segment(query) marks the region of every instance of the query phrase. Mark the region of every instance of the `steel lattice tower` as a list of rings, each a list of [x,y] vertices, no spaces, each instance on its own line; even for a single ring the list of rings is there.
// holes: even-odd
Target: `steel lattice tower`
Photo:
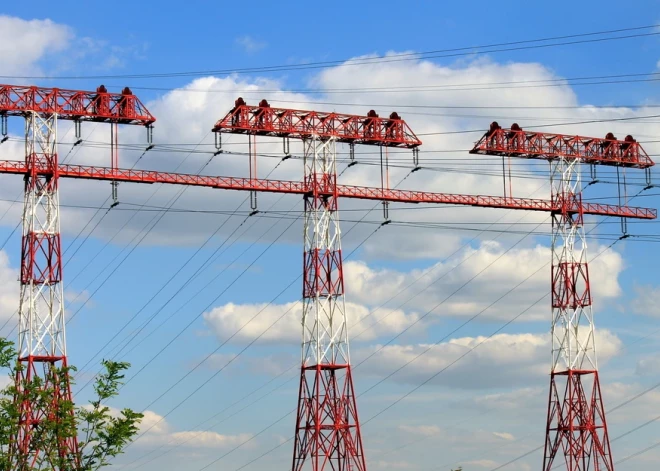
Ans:
[[[77,437],[66,437],[59,439],[55,445],[58,450],[43,450],[33,439],[33,434],[37,433],[42,421],[54,419],[61,404],[65,401],[71,401],[70,383],[68,379],[64,311],[59,206],[57,140],[57,113],[44,116],[32,111],[26,119],[26,148],[25,163],[28,170],[25,177],[22,227],[18,348],[19,354],[19,367],[16,378],[17,396],[19,403],[19,419],[17,436],[12,437],[9,452],[19,470],[30,470],[45,462],[57,469],[75,469],[79,464]],[[46,410],[36,406],[28,400],[32,386],[39,377],[44,391],[52,392],[53,396]],[[58,371],[64,371],[65,377],[59,377]]]
[[[304,198],[303,312],[302,317],[302,360],[292,470],[297,471],[305,469],[319,470],[323,469],[365,471],[366,467],[351,372],[345,303],[341,245],[337,208],[336,142],[334,138],[322,140],[313,138],[304,140],[304,180],[310,191]]]
[[[586,137],[523,131],[516,123],[509,129],[503,129],[494,121],[487,133],[477,142],[471,153],[547,160],[550,164],[552,236],[551,293],[552,317],[551,330],[552,356],[543,471],[550,471],[563,453],[566,471],[614,471],[605,412],[599,380],[596,351],[591,289],[587,259],[587,247],[582,218],[590,206],[582,202],[581,164],[604,165],[619,168],[646,168],[648,184],[650,180],[649,168],[655,164],[630,135],[620,142],[610,133],[603,139]]]
[[[54,471],[74,471],[81,466],[73,412],[66,344],[64,297],[62,280],[63,270],[60,228],[59,182],[63,166],[57,161],[58,121],[62,119],[74,121],[75,134],[80,144],[81,121],[112,123],[115,138],[117,124],[137,124],[150,126],[155,120],[127,87],[121,94],[111,94],[102,86],[93,92],[7,85],[0,85],[0,114],[2,134],[7,137],[7,118],[14,115],[25,119],[25,159],[20,172],[24,179],[24,202],[22,224],[18,345],[18,367],[15,382],[16,389],[17,427],[8,445],[8,455],[13,471],[25,471],[48,468]],[[118,165],[113,151],[112,169]]]
[[[561,210],[552,214],[552,266],[551,270],[552,288],[552,364],[543,471],[550,471],[559,452],[563,453],[567,471],[610,471],[614,470],[598,374],[591,290],[587,258],[587,247],[583,225],[580,159],[563,157],[550,161],[552,199]],[[580,208],[576,213],[569,210],[575,207]]]
[[[649,220],[658,217],[655,209],[581,202],[579,163],[648,169],[655,164],[630,135],[622,142],[608,135],[605,139],[523,131],[517,126],[503,130],[495,122],[470,153],[539,159],[551,161],[553,190],[551,199],[516,198],[505,192],[504,197],[392,189],[384,177],[379,188],[337,184],[335,143],[349,143],[352,158],[355,144],[413,150],[413,165],[418,169],[420,141],[397,112],[381,119],[373,109],[365,116],[271,107],[264,99],[256,106],[249,106],[239,97],[233,109],[215,124],[217,155],[222,152],[221,133],[244,134],[249,141],[250,178],[184,174],[119,168],[114,153],[110,167],[57,164],[54,148],[54,127],[34,142],[53,142],[35,161],[0,161],[0,173],[23,175],[26,180],[26,199],[32,208],[38,202],[45,210],[26,210],[26,215],[49,213],[35,218],[40,229],[23,246],[28,262],[23,261],[22,280],[26,267],[49,288],[62,279],[58,237],[43,238],[57,232],[57,177],[121,182],[174,184],[251,192],[251,207],[256,213],[256,192],[296,194],[304,197],[303,314],[302,366],[292,470],[367,471],[351,374],[345,306],[340,234],[337,211],[338,197],[385,202],[441,204],[547,212],[553,217],[553,361],[545,471],[549,470],[560,451],[564,453],[569,471],[612,471],[595,356],[590,290],[582,223],[583,214]],[[0,85],[0,115],[24,116],[31,112],[45,119],[83,120],[151,126],[155,120],[127,88],[121,95],[6,85]],[[257,178],[256,136],[284,138],[285,159],[289,158],[289,138],[302,139],[304,147],[304,181],[269,180]],[[28,316],[27,339],[44,339],[32,332],[52,332],[64,344],[64,329],[54,322],[42,323],[39,331],[32,322],[41,305],[37,301]],[[387,158],[381,164],[381,177],[388,175]],[[64,348],[60,359],[48,352],[49,358],[66,363]],[[59,301],[48,306],[61,306],[61,285],[57,285]],[[37,288],[21,297],[42,295]],[[64,455],[74,448],[67,444],[61,444]],[[31,362],[49,363],[36,355]],[[27,225],[26,235],[35,229]],[[50,199],[39,199],[48,192]]]

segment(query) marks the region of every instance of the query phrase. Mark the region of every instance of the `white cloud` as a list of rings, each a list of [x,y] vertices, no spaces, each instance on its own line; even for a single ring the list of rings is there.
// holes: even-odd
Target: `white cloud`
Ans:
[[[507,441],[513,441],[516,439],[515,438],[512,434],[504,432],[493,432],[493,436],[494,435],[497,437]]]
[[[408,434],[420,435],[427,437],[439,435],[441,433],[441,429],[436,425],[414,425],[416,426],[408,425],[400,425],[399,428],[402,431]]]
[[[549,375],[549,366],[550,338],[549,334],[530,334],[498,334],[489,339],[483,336],[458,338],[432,346],[427,344],[375,346],[354,350],[354,360],[359,363],[363,358],[371,357],[360,366],[360,374],[382,378],[407,365],[388,379],[395,382],[417,384],[427,380],[437,373],[443,371],[432,379],[430,384],[438,384],[454,388],[467,389],[477,389],[507,387],[529,384],[533,379]],[[619,351],[622,342],[615,335],[604,329],[596,331],[596,343],[601,364],[605,362]],[[453,363],[461,357],[460,362]]]
[[[266,93],[261,90],[283,90],[283,84],[275,80],[234,77],[220,78],[204,77],[147,104],[158,120],[155,135],[155,144],[171,142],[202,143],[197,150],[206,150],[207,154],[193,154],[184,160],[181,153],[146,154],[136,167],[197,173],[211,156],[213,137],[208,133],[213,124],[232,107],[234,99],[241,94],[252,104],[266,95],[274,106],[281,100],[283,106],[302,109],[315,108],[360,113],[365,113],[373,103],[387,103],[393,106],[377,108],[382,115],[401,105],[427,105],[440,102],[447,106],[478,106],[486,102],[496,107],[523,103],[530,106],[577,106],[577,98],[569,86],[558,86],[545,89],[485,90],[446,93],[431,89],[412,93],[331,94],[331,101],[357,103],[350,106],[312,105],[308,95],[283,91]],[[353,87],[356,82],[365,87],[418,86],[440,86],[448,84],[557,79],[556,75],[539,64],[496,64],[484,59],[442,66],[423,61],[382,63],[363,67],[336,67],[318,74],[310,84],[321,89]],[[482,239],[491,235],[454,231],[455,223],[480,230],[495,221],[512,223],[524,216],[523,224],[548,220],[545,214],[471,208],[444,208],[440,210],[397,211],[394,204],[390,216],[395,221],[443,223],[450,227],[428,229],[390,225],[366,242],[363,249],[370,257],[439,258],[455,250],[464,236]],[[419,171],[407,178],[402,187],[434,191],[501,195],[501,177],[482,174],[498,171],[482,158],[459,152],[461,162],[423,161],[447,156],[431,152],[470,148],[477,134],[425,135],[421,165],[435,167],[443,171]],[[144,244],[197,245],[219,226],[224,217],[200,213],[173,213],[167,215],[150,233]],[[420,113],[400,107],[399,112],[419,134],[468,129],[487,129],[490,117],[454,116],[465,112]],[[646,110],[607,109],[585,106],[574,110],[537,110],[538,120],[523,120],[518,111],[507,111],[507,116],[523,124],[614,117],[631,117],[644,114]],[[244,136],[224,136],[225,154],[215,157],[203,171],[208,174],[244,176],[246,172],[245,155],[232,155],[229,151],[246,152],[247,141]],[[107,198],[107,188],[97,182],[67,181],[62,184],[62,203],[79,205],[83,194],[87,205],[98,205]],[[122,184],[119,193],[121,202],[142,202],[158,191],[148,204],[164,206],[181,188]],[[217,199],[208,197],[213,190],[189,188],[177,201],[176,207],[200,210],[217,210]],[[380,185],[380,174],[373,165],[356,165],[340,177],[343,184]],[[264,176],[280,162],[281,142],[277,139],[259,138],[259,151],[276,157],[260,159],[259,175]],[[343,200],[340,208],[352,210],[340,214],[353,220],[382,221],[380,209],[368,214],[364,209],[373,207],[371,203]],[[560,131],[602,135],[611,130],[626,134],[625,123],[600,123],[562,127]],[[544,180],[516,179],[513,191],[520,196],[548,197],[548,185]],[[280,198],[274,195],[260,195],[259,209],[288,210],[301,208],[300,197]],[[108,239],[120,229],[132,214],[118,211],[107,215],[95,234]],[[253,228],[240,238],[251,241],[265,233],[264,241],[273,239],[279,230],[268,230],[273,220],[256,217],[249,221]],[[64,208],[64,233],[76,233],[90,216],[87,210]],[[117,241],[124,242],[133,239],[148,223],[154,214],[141,212],[133,218]],[[302,174],[301,161],[292,159],[279,166],[271,178],[299,181]],[[72,162],[107,165],[107,149],[86,149],[72,158]],[[343,248],[348,249],[373,231],[372,224],[360,224],[346,237]],[[221,195],[223,207],[234,208],[244,201],[246,194],[224,191],[213,195]],[[143,129],[122,129],[122,143],[144,145]],[[107,142],[108,134],[102,125],[90,133],[91,126],[84,126],[83,135],[88,140]],[[281,241],[300,243],[299,222],[283,235]],[[131,167],[140,152],[126,152],[120,158],[122,167]],[[375,159],[371,149],[359,149],[357,159],[363,163]],[[408,174],[408,169],[391,168],[391,179],[394,184]],[[228,236],[241,221],[236,218],[220,230],[219,237]],[[654,135],[650,124],[635,122],[639,133]],[[2,190],[2,197],[21,190],[18,182]],[[301,146],[292,142],[293,155],[301,155]],[[513,238],[512,234],[501,234],[498,238],[504,243]],[[454,172],[459,167],[477,174]],[[654,144],[649,144],[647,150],[652,154]]]
[[[550,251],[547,247],[518,248],[510,251],[497,242],[484,242],[477,248],[470,248],[460,254],[460,258],[444,263],[440,262],[426,269],[401,272],[391,269],[372,268],[365,262],[346,262],[344,268],[347,298],[351,300],[346,307],[350,336],[352,341],[367,341],[400,332],[417,322],[407,335],[413,335],[446,316],[469,317],[484,311],[483,319],[509,320],[525,308],[537,302],[540,294],[549,291],[548,279]],[[238,331],[234,339],[238,341],[248,341],[261,335],[260,342],[280,342],[299,344],[302,333],[302,304],[297,302],[282,304],[224,304],[204,314],[206,324],[222,342]],[[623,266],[620,254],[608,249],[591,264],[591,279],[595,298],[599,300],[620,294],[617,277]],[[518,320],[546,320],[550,317],[548,302],[540,302]],[[530,276],[515,292],[489,307],[497,299]],[[426,312],[431,312],[422,322],[418,322]]]
[[[14,75],[40,73],[38,63],[50,53],[59,53],[68,47],[74,35],[71,29],[67,26],[55,23],[50,20],[25,20],[3,14],[0,18],[0,55],[2,59],[0,66],[0,73],[7,75]]]
[[[236,44],[240,46],[245,52],[250,53],[254,53],[265,48],[268,44],[264,41],[262,41],[248,35],[244,35],[239,37],[235,40]]]
[[[631,304],[633,312],[650,317],[660,317],[660,286],[643,285],[634,287],[636,295]]]
[[[439,262],[423,270],[413,270],[407,273],[394,270],[373,268],[364,262],[347,262],[344,267],[345,279],[349,299],[372,306],[387,302],[395,296],[392,307],[398,308],[405,302],[405,308],[426,312],[433,309],[433,316],[473,316],[487,308],[482,317],[508,320],[523,309],[538,301],[540,293],[549,292],[549,262],[551,258],[550,248],[544,246],[508,248],[497,242],[483,242],[476,248],[469,248],[447,262]],[[607,250],[590,264],[591,283],[597,306],[606,298],[618,296],[621,291],[617,278],[623,267],[622,256],[611,250]],[[541,302],[523,316],[521,320],[549,320],[548,302]],[[494,301],[522,282],[513,294],[504,298],[492,307],[487,307]],[[591,247],[592,256],[601,251],[601,246]],[[406,288],[414,283],[411,290]]]
[[[145,434],[135,443],[144,446],[183,446],[187,448],[197,448],[220,449],[237,446],[251,438],[251,434],[226,435],[217,433],[213,431],[174,431],[171,426],[163,417],[152,411],[145,411],[143,419],[139,427],[141,434]]]
[[[215,308],[204,314],[204,319],[207,325],[222,342],[237,331],[239,333],[233,338],[237,341],[247,341],[261,335],[260,342],[283,342],[299,345],[302,334],[302,305],[300,301],[278,305],[262,303],[258,304],[240,304],[229,303]],[[367,307],[353,303],[346,303],[346,310],[350,331],[356,334],[363,332],[359,338],[363,341],[372,340],[382,335],[397,333],[418,319],[418,315],[414,313],[406,313],[400,310],[394,310],[382,309],[372,316],[370,311]]]

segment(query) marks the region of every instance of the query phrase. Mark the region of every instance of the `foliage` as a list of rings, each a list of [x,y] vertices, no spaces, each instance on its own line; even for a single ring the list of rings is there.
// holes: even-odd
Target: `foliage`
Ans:
[[[128,409],[116,412],[104,404],[118,395],[124,376],[123,372],[131,366],[127,363],[103,360],[103,371],[95,377],[94,398],[89,405],[75,406],[67,394],[57,394],[56,391],[70,391],[69,373],[76,370],[71,367],[62,367],[45,362],[39,375],[24,371],[24,364],[16,361],[17,355],[12,342],[0,337],[0,368],[9,372],[11,378],[24,378],[18,384],[14,381],[0,391],[0,471],[40,470],[45,471],[95,471],[109,464],[110,460],[120,454],[136,435],[143,415]],[[20,403],[32,405],[34,411],[49,411],[49,414],[38,414],[39,419],[32,426],[20,428]],[[13,444],[24,435],[26,430],[31,434],[28,453],[15,454]],[[76,452],[73,440],[78,437],[78,447]],[[69,450],[69,453],[61,453],[62,449]]]

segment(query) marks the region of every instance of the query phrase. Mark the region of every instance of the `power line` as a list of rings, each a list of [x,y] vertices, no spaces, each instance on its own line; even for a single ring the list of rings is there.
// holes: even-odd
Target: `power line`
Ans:
[[[19,79],[58,79],[63,80],[128,78],[132,79],[185,77],[205,75],[221,75],[240,74],[260,72],[274,72],[326,68],[337,65],[352,66],[406,61],[435,58],[452,57],[524,50],[590,43],[595,43],[626,39],[655,36],[659,32],[640,33],[611,37],[573,40],[548,44],[534,44],[544,42],[620,33],[655,29],[658,25],[649,25],[558,36],[472,46],[427,51],[416,53],[410,53],[394,54],[383,57],[335,60],[294,65],[281,65],[212,70],[137,74],[117,74],[66,76],[15,76],[4,75],[0,78]],[[489,49],[484,51],[479,49]]]

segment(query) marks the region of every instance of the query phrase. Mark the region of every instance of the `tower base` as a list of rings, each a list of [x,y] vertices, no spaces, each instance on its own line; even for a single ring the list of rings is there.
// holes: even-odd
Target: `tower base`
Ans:
[[[338,471],[366,471],[366,466],[363,451],[350,365],[323,364],[312,366],[302,365],[292,471],[308,470],[315,471],[327,470]]]
[[[598,374],[597,370],[567,370],[562,372],[553,372],[551,376],[543,471],[550,471],[563,454],[566,471],[614,471],[607,427]]]
[[[30,356],[18,359],[19,366],[15,381],[16,389],[15,400],[18,428],[12,436],[9,449],[10,466],[13,471],[25,471],[48,468],[59,471],[68,471],[79,469],[80,458],[78,452],[77,433],[66,357]]]

